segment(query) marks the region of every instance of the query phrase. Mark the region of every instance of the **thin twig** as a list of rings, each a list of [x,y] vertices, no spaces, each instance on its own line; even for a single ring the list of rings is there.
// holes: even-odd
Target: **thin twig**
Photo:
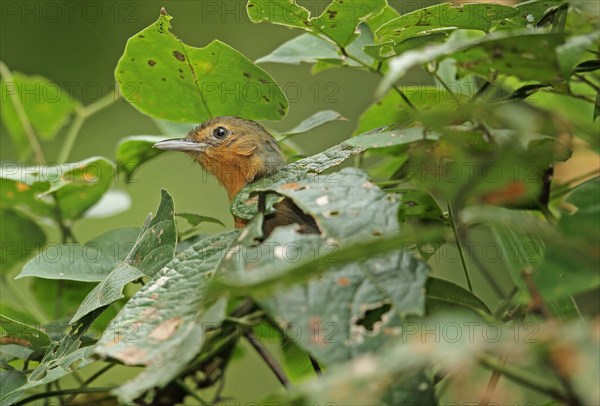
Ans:
[[[521,385],[551,397],[558,400],[567,401],[568,397],[564,394],[556,389],[552,386],[548,385],[544,382],[539,381],[537,377],[531,376],[524,371],[515,368],[500,364],[493,358],[487,355],[480,355],[480,364],[485,367],[492,370],[496,370],[500,372],[509,379]]]
[[[463,268],[465,276],[469,291],[473,293],[473,290],[465,258],[461,243],[459,233],[456,224],[456,220],[453,214],[451,206],[448,200],[447,204],[450,223],[452,228],[455,240]]]
[[[19,97],[19,92],[8,92],[13,105],[17,114],[19,121],[22,126],[27,137],[30,145],[34,153],[37,163],[44,165],[46,164],[46,159],[38,139],[31,123],[25,111],[22,103]],[[0,73],[4,78],[6,83],[10,83],[14,84],[14,80],[11,71],[4,63],[0,61]]]
[[[259,355],[265,362],[280,382],[285,388],[289,388],[289,381],[283,369],[275,359],[268,351],[258,339],[254,333],[250,330],[246,330],[243,335],[246,339],[257,352]]]
[[[500,370],[494,369],[491,376],[485,391],[479,403],[479,406],[487,406],[491,399],[497,385],[503,373]],[[502,355],[498,361],[502,367],[505,367],[508,357]]]
[[[309,354],[308,355],[309,359],[312,367],[313,369],[317,375],[321,375],[322,374],[322,370],[317,360],[314,358]]]
[[[532,305],[533,309],[537,311],[544,319],[548,320],[552,320],[553,317],[551,313],[543,299],[533,280],[533,270],[527,266],[521,273],[523,279],[528,289],[532,299]]]

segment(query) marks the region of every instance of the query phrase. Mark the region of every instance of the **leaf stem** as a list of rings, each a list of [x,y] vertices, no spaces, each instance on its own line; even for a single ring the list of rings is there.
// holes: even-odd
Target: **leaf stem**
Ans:
[[[107,95],[101,98],[95,102],[87,106],[83,107],[80,106],[76,108],[76,115],[69,128],[62,148],[59,154],[58,161],[60,163],[65,163],[68,159],[83,124],[89,117],[107,107],[118,100],[118,94],[113,90]]]
[[[519,384],[558,400],[566,401],[570,400],[563,393],[548,385],[544,382],[539,381],[536,377],[532,376],[526,372],[519,369],[501,364],[492,357],[488,355],[479,355],[479,363],[484,367],[493,370],[498,371],[504,375],[509,379]]]
[[[28,139],[30,145],[34,153],[35,158],[38,163],[42,165],[46,165],[46,159],[38,139],[33,128],[33,127],[26,114],[22,103],[17,92],[11,92],[9,95],[20,122]],[[4,77],[7,82],[15,83],[10,69],[4,63],[0,61],[0,75]]]
[[[282,385],[286,388],[288,388],[290,383],[283,369],[272,355],[268,351],[256,336],[251,330],[246,330],[244,333],[244,337],[257,352],[271,370]]]
[[[179,378],[175,380],[175,382],[185,393],[193,398],[198,401],[200,405],[207,405],[210,404],[203,399],[194,391],[185,384],[182,379]]]
[[[452,228],[455,240],[463,268],[465,275],[466,280],[468,287],[468,289],[472,294],[473,290],[468,270],[458,230],[456,224],[456,220],[453,214],[450,202],[448,200],[447,205],[450,223]]]

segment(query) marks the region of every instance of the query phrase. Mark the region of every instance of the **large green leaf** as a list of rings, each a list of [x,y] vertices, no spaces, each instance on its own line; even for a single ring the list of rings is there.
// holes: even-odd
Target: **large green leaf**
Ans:
[[[562,79],[557,54],[553,50],[564,41],[565,34],[507,32],[491,33],[483,38],[457,40],[406,52],[390,60],[389,68],[377,91],[380,97],[384,95],[396,81],[404,76],[410,68],[448,57],[454,58],[457,62],[457,68],[477,74],[486,79],[493,80],[498,73],[515,76],[523,80],[534,80],[548,83],[552,83]]]
[[[24,111],[26,118],[31,124],[35,133],[45,140],[51,140],[65,124],[76,106],[76,102],[57,84],[39,75],[29,76],[14,71],[11,82],[5,78],[0,82],[2,103],[0,103],[0,112],[2,116],[2,122],[12,139],[16,149],[22,159],[30,149],[25,131],[15,108],[15,103],[20,103]]]
[[[15,391],[28,381],[24,372],[14,369],[12,370],[4,370],[0,371],[0,405],[4,406],[12,404],[18,400],[22,396],[22,391]],[[4,396],[11,393],[13,393],[9,396]]]
[[[153,148],[154,144],[167,138],[168,137],[160,136],[141,135],[137,136],[129,136],[120,140],[117,146],[116,157],[118,169],[124,173],[126,182],[130,182],[134,175],[139,169],[140,165],[154,158],[164,152],[164,150]]]
[[[220,284],[251,285],[267,278],[284,280],[290,278],[307,278],[301,271],[300,265],[328,271],[319,277],[303,284],[277,290],[275,295],[266,297],[255,291],[262,306],[284,330],[297,329],[296,343],[327,364],[343,361],[361,352],[378,350],[389,338],[391,323],[410,315],[423,315],[425,310],[424,284],[428,274],[428,267],[408,253],[399,252],[397,244],[392,252],[375,249],[353,261],[342,261],[337,255],[338,250],[360,242],[380,239],[396,234],[399,230],[396,214],[399,204],[397,197],[385,193],[369,181],[365,173],[351,167],[326,176],[308,173],[299,178],[293,175],[267,188],[290,199],[304,212],[314,217],[322,234],[299,234],[294,226],[276,228],[262,244],[256,245],[261,235],[260,216],[251,222],[230,249],[231,254],[222,265]],[[331,300],[332,291],[336,296],[336,301]]]
[[[0,238],[0,244],[2,247],[2,252],[0,258],[0,264],[3,271],[9,270],[16,264],[21,262],[31,253],[40,250],[46,241],[46,236],[42,229],[31,219],[19,211],[0,207]]]
[[[379,41],[392,41],[396,44],[415,37],[444,30],[467,29],[474,29],[488,32],[495,22],[517,15],[517,9],[513,7],[487,3],[456,5],[446,3],[420,9],[403,15],[383,25],[375,32]]]
[[[381,14],[387,4],[385,0],[333,0],[318,17],[310,17],[310,11],[297,4],[295,0],[249,0],[247,6],[248,14],[252,22],[268,22],[306,30],[316,35],[327,37],[339,47],[344,48],[357,38],[356,29],[360,23],[366,21],[370,18]]]
[[[42,216],[56,219],[69,220],[74,220],[84,215],[86,211],[99,201],[111,185],[115,168],[113,162],[101,157],[93,157],[83,161],[52,166],[19,167],[8,164],[3,165],[1,173],[2,189],[6,198],[2,202],[2,206],[21,208]]]
[[[138,228],[120,228],[105,233],[83,244],[72,244],[54,245],[47,247],[26,264],[17,278],[32,276],[49,279],[62,279],[91,282],[98,282],[103,280],[118,263],[124,260],[136,241],[139,232]]]
[[[116,68],[115,75],[124,98],[140,111],[153,117],[179,122],[203,122],[213,117],[227,115],[241,116],[248,119],[264,119],[279,120],[287,113],[287,99],[280,88],[269,75],[233,48],[217,40],[202,48],[196,48],[185,44],[170,32],[170,16],[163,10],[157,21],[129,39],[124,52]]]
[[[108,305],[124,297],[122,291],[126,284],[142,277],[152,277],[167,263],[172,259],[175,249],[177,236],[174,215],[173,200],[166,190],[162,190],[162,195],[160,205],[155,216],[149,215],[141,229],[135,243],[123,261],[118,263],[85,298],[70,322],[72,324],[91,312],[95,310]]]
[[[146,367],[142,373],[116,390],[116,394],[124,401],[131,401],[153,387],[161,387],[170,382],[194,358],[201,347],[206,336],[206,330],[218,326],[224,316],[223,302],[219,301],[211,307],[206,302],[205,287],[238,231],[234,231],[206,238],[178,255],[158,273],[139,291],[132,297],[108,328],[96,347],[95,352],[102,357],[114,358],[128,365],[142,365]]]

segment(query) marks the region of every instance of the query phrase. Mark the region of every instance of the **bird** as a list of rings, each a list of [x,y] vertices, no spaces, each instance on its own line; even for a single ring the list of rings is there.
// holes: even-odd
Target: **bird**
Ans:
[[[286,159],[275,138],[261,125],[254,121],[234,116],[220,116],[208,120],[194,128],[183,138],[167,139],[153,145],[158,149],[184,152],[207,171],[215,176],[227,192],[230,205],[241,189],[250,183],[277,172],[287,164]],[[263,238],[267,238],[277,226],[296,224],[298,232],[303,234],[320,233],[317,223],[311,216],[305,213],[288,197],[274,205],[275,212],[265,216],[263,224]],[[234,216],[235,228],[242,228],[248,223],[245,219]]]

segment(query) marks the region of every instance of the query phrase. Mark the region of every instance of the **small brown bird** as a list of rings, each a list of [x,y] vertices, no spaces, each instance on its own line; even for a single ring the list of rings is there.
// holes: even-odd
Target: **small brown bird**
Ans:
[[[209,172],[214,174],[227,191],[230,203],[239,191],[249,183],[271,174],[286,165],[286,160],[276,141],[263,126],[253,121],[231,116],[224,116],[212,119],[200,125],[188,133],[185,138],[164,140],[155,144],[155,148],[166,150],[184,151],[188,154]],[[300,233],[320,233],[314,219],[300,210],[291,200],[287,198],[274,206],[276,212],[266,216],[263,228],[264,236],[268,236],[275,227],[292,224],[298,224]],[[242,227],[246,224],[245,220],[234,216],[236,228]]]

